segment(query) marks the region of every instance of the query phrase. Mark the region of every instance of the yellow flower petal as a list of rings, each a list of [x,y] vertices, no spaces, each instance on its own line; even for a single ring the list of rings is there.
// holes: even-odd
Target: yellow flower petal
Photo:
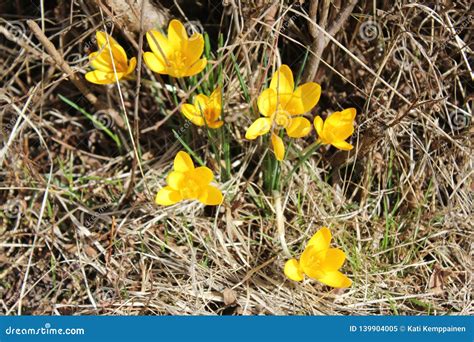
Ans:
[[[199,73],[205,68],[207,64],[207,60],[206,58],[202,58],[193,64],[188,68],[183,76],[191,76],[195,75]]]
[[[181,111],[185,117],[189,120],[194,124],[198,126],[204,126],[204,119],[200,113],[198,111],[194,105],[188,104],[183,104],[181,107]]]
[[[193,173],[193,178],[194,178],[200,183],[198,184],[207,185],[212,182],[214,178],[213,175],[212,171],[207,167],[203,166],[196,168]]]
[[[343,119],[352,122],[354,121],[356,114],[356,109],[354,108],[347,108],[340,112],[341,113],[341,117],[345,118]]]
[[[189,39],[185,53],[186,61],[189,65],[195,64],[194,63],[202,56],[204,49],[204,40],[202,35],[196,33]]]
[[[324,261],[327,250],[319,250],[314,246],[307,246],[301,255],[300,260],[300,266],[303,271],[307,275],[312,278],[316,278],[321,276],[323,272],[321,265],[322,261]]]
[[[331,144],[335,147],[341,150],[347,150],[345,151],[351,150],[353,149],[353,145],[350,144],[345,141],[333,141]]]
[[[284,144],[281,138],[277,135],[273,133],[272,134],[271,139],[274,153],[275,153],[276,158],[278,161],[282,161],[284,158],[285,153],[285,149]]]
[[[178,152],[174,160],[174,170],[180,172],[186,172],[194,170],[194,165],[190,155],[183,151],[179,151],[181,152]]]
[[[210,104],[214,107],[221,109],[222,105],[222,89],[218,86],[212,93],[210,97]]]
[[[222,125],[223,127],[224,121],[213,121],[215,122],[211,122],[207,124],[209,128],[216,129],[221,127]]]
[[[320,96],[321,92],[321,88],[319,84],[313,82],[309,82],[302,85],[297,88],[292,95],[286,104],[284,109],[294,115],[297,115],[305,113],[309,111],[318,103]]]
[[[116,45],[117,43],[114,38],[113,38],[105,32],[103,31],[97,31],[96,33],[96,37],[97,45],[99,48],[99,49],[104,47],[109,44],[107,43],[110,42],[111,44],[112,45]]]
[[[326,253],[325,259],[321,263],[322,268],[326,271],[336,271],[340,269],[344,263],[346,257],[344,252],[341,250],[337,248],[329,248]]]
[[[109,73],[98,70],[93,70],[95,71],[88,72],[85,76],[86,80],[92,83],[97,84],[111,84],[116,82],[116,79],[114,74],[113,73]],[[117,78],[119,79],[123,76],[121,73],[117,73]]]
[[[166,206],[174,204],[182,200],[180,193],[177,191],[168,186],[163,188],[157,193],[155,200],[156,204],[160,205],[164,205]]]
[[[200,116],[204,116],[204,113],[207,107],[208,107],[209,97],[203,94],[199,94],[195,96],[194,101],[193,103],[196,109],[196,110]]]
[[[174,171],[172,173],[171,171],[167,177],[167,184],[173,189],[179,191],[186,180],[186,176],[183,172]]]
[[[255,139],[259,136],[268,133],[271,127],[271,119],[267,118],[260,118],[256,120],[255,120],[253,124],[247,129],[246,133],[245,138],[251,140]]]
[[[110,60],[109,56],[103,52],[99,53],[100,52],[92,52],[89,56],[89,61],[92,67],[97,70],[109,73],[113,73],[113,69]]]
[[[162,60],[158,58],[157,57],[156,55],[151,52],[145,52],[143,55],[144,60],[146,65],[154,72],[161,74],[165,74],[166,72],[166,66]]]
[[[321,136],[321,135],[323,131],[323,127],[324,123],[323,119],[319,116],[316,116],[314,120],[314,126],[318,135]]]
[[[327,272],[317,278],[314,279],[316,279],[322,283],[335,288],[347,288],[351,286],[352,282],[349,278],[342,273],[338,271],[334,271],[332,272]]]
[[[168,40],[175,50],[179,50],[183,49],[187,47],[188,40],[188,36],[186,30],[184,26],[179,20],[174,19],[169,23],[168,30]]]
[[[286,126],[286,131],[289,137],[294,138],[299,138],[304,137],[310,133],[312,128],[311,125],[310,121],[303,117],[294,117],[296,118],[292,118],[288,126],[287,128]]]
[[[332,236],[330,230],[326,227],[322,227],[321,229],[317,231],[309,241],[307,245],[309,248],[309,246],[313,246],[315,247],[317,251],[321,251],[329,249],[330,243]]]
[[[96,32],[96,36],[98,47],[101,53],[103,52],[108,54],[110,57],[110,50],[113,57],[115,66],[117,70],[123,71],[126,69],[127,61],[127,57],[124,49],[117,43],[115,39],[106,33],[101,31]]]
[[[301,269],[300,268],[298,261],[295,259],[290,259],[285,263],[284,270],[284,274],[290,279],[296,281],[301,281],[304,279],[304,275]]]
[[[217,205],[221,204],[223,200],[223,196],[220,190],[214,186],[208,185],[205,189],[200,195],[198,199],[201,202],[206,205]]]
[[[170,54],[171,49],[172,49],[171,45],[168,40],[164,35],[159,32],[155,30],[151,30],[146,33],[146,37],[149,45],[153,53],[161,62],[161,63],[166,64],[165,62]]]
[[[126,76],[133,72],[135,69],[137,62],[136,58],[134,57],[132,57],[129,62],[129,65],[127,70],[124,76]]]
[[[286,65],[282,65],[274,74],[271,81],[270,88],[274,89],[277,93],[279,97],[279,101],[282,106],[286,103],[293,93],[294,89],[294,83],[293,74],[290,68]]]
[[[276,111],[277,107],[277,94],[275,90],[271,88],[264,90],[259,96],[257,101],[257,105],[261,114],[267,117],[271,117]]]
[[[354,123],[350,112],[334,112],[325,120],[324,125],[324,130],[328,130],[327,138],[332,137],[332,140],[344,140],[348,138],[352,134],[354,130]]]

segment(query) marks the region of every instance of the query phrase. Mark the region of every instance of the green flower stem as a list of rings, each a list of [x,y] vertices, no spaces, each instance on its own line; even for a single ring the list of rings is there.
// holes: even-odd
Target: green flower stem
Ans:
[[[300,168],[303,163],[307,161],[312,154],[321,146],[320,142],[316,141],[303,150],[302,155],[302,156],[297,163],[290,172],[286,178],[284,185],[286,185],[296,171]]]

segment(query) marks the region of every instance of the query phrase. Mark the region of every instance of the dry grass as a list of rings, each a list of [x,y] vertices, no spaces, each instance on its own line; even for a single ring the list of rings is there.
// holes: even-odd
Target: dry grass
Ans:
[[[372,0],[357,3],[347,20],[337,21],[345,6],[332,0],[328,9],[317,7],[317,23],[310,14],[310,0],[301,7],[283,3],[254,5],[179,1],[168,8],[170,17],[201,22],[216,52],[218,31],[226,38],[211,67],[223,67],[226,109],[225,118],[230,145],[231,178],[219,178],[226,202],[216,209],[189,202],[169,208],[154,206],[153,199],[171,165],[172,157],[182,146],[171,130],[177,130],[199,156],[219,174],[223,161],[214,152],[206,133],[184,122],[165,83],[177,87],[180,104],[192,95],[191,83],[173,82],[142,67],[139,100],[135,102],[136,80],[107,87],[88,86],[99,100],[127,116],[122,130],[103,111],[95,114],[122,142],[122,148],[86,117],[58,99],[61,94],[93,114],[96,110],[68,79],[26,25],[26,19],[35,20],[79,77],[88,69],[86,54],[95,48],[91,42],[95,30],[103,26],[128,48],[128,56],[138,55],[139,36],[120,22],[121,17],[87,2],[49,2],[43,10],[30,1],[1,3],[0,42],[0,115],[2,130],[0,189],[1,216],[0,239],[0,309],[3,314],[104,314],[115,315],[160,314],[185,315],[230,314],[437,314],[472,314],[471,283],[473,183],[472,135],[473,73],[472,6],[468,0],[434,6],[399,1],[374,8]],[[358,110],[357,128],[352,141],[356,148],[349,154],[323,147],[288,178],[303,149],[314,141],[315,135],[294,142],[287,160],[281,165],[282,189],[273,193],[264,187],[266,144],[242,138],[254,114],[255,102],[265,80],[280,61],[299,71],[304,62],[316,71],[315,80],[322,85],[323,94],[311,117],[354,105]],[[286,258],[278,234],[277,223],[283,223],[286,242],[291,253],[298,254],[307,239],[323,224],[332,228],[336,244],[349,255],[344,270],[355,283],[347,291],[335,291],[311,280],[298,284],[285,279],[282,270]],[[246,100],[230,54],[235,54],[238,68],[249,87],[250,105]],[[306,60],[306,46],[318,46],[318,38],[323,46],[320,63],[317,50],[312,47]],[[337,28],[325,23],[341,24],[334,37],[327,36]]]

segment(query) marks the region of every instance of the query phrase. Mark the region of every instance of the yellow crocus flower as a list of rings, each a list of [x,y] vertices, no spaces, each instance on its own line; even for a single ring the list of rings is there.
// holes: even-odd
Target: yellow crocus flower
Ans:
[[[207,58],[201,58],[204,48],[204,40],[202,34],[196,33],[189,37],[183,24],[178,20],[174,19],[169,24],[167,37],[155,30],[150,30],[146,35],[147,40],[152,52],[145,52],[143,56],[146,64],[151,70],[159,74],[166,74],[176,78],[192,76],[201,72],[205,67],[207,63]]]
[[[258,119],[247,129],[245,137],[251,140],[272,131],[272,144],[277,159],[281,161],[284,157],[285,149],[282,139],[278,135],[279,128],[285,128],[288,136],[292,138],[298,138],[303,137],[310,133],[311,129],[311,125],[310,121],[300,115],[309,111],[316,105],[319,100],[321,92],[321,88],[319,84],[313,82],[309,82],[301,85],[295,89],[293,74],[290,68],[286,65],[282,65],[279,69],[272,77],[270,87],[262,92],[258,98],[257,103],[260,113],[264,116]]]
[[[125,77],[134,71],[137,63],[135,56],[128,61],[125,51],[113,38],[106,33],[99,30],[96,34],[97,45],[99,50],[90,54],[89,58],[91,66],[96,70],[86,73],[85,77],[87,81],[97,84],[111,84],[116,82],[116,78],[119,80]]]
[[[349,108],[339,112],[335,112],[328,116],[325,121],[318,115],[314,120],[314,125],[319,137],[318,141],[324,144],[330,144],[339,149],[344,150],[351,150],[353,146],[345,141],[354,131],[354,121],[356,114],[356,108]]]
[[[220,87],[217,87],[209,97],[203,94],[200,94],[195,97],[193,104],[182,104],[181,110],[187,119],[197,126],[202,126],[206,125],[207,127],[215,129],[220,127],[225,123],[221,120],[219,120],[222,110],[222,92]]]
[[[212,171],[208,168],[204,166],[195,168],[191,157],[185,151],[179,151],[175,157],[174,162],[174,170],[167,177],[167,185],[159,191],[155,199],[156,204],[168,206],[186,199],[197,200],[206,205],[217,205],[221,204],[223,200],[223,196],[220,190],[210,184],[214,179]]]
[[[345,260],[345,253],[341,250],[337,248],[330,248],[330,242],[332,237],[330,231],[327,227],[323,227],[310,239],[305,249],[301,255],[300,260],[295,259],[291,259],[286,262],[284,269],[285,275],[290,279],[296,281],[303,281],[305,273],[309,277],[317,280],[329,286],[337,288],[346,288],[351,286],[352,282],[349,278],[339,271]]]

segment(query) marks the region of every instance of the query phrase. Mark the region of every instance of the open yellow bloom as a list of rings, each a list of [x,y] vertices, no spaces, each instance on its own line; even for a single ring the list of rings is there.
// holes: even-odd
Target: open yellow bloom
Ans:
[[[175,77],[186,77],[196,75],[204,69],[207,63],[207,58],[200,58],[204,49],[204,40],[202,34],[195,33],[190,37],[188,37],[186,30],[182,23],[175,19],[170,22],[168,29],[168,36],[166,37],[158,31],[151,30],[146,34],[147,40],[152,52],[146,52],[143,54],[146,65],[153,71],[160,74],[166,74]]]
[[[345,260],[345,253],[341,250],[337,248],[330,248],[330,242],[332,237],[329,228],[323,227],[311,238],[301,256],[299,261],[296,259],[292,259],[286,262],[284,270],[285,275],[290,279],[296,281],[303,281],[305,273],[309,277],[317,280],[329,286],[337,288],[346,288],[351,286],[352,282],[349,278],[339,271]]]
[[[193,104],[183,104],[181,108],[182,113],[194,124],[198,126],[203,126],[205,125],[210,128],[220,128],[225,123],[219,119],[222,111],[222,93],[220,87],[217,87],[209,97],[203,94],[200,94],[195,97]]]
[[[303,137],[310,133],[311,129],[311,125],[310,121],[300,115],[309,111],[316,105],[319,100],[321,92],[321,88],[319,84],[312,82],[305,83],[295,88],[293,76],[291,69],[286,65],[282,65],[277,72],[274,73],[269,88],[264,90],[258,98],[257,104],[260,112],[264,117],[258,119],[247,129],[245,137],[251,140],[272,131],[272,144],[277,160],[283,160],[285,150],[282,139],[278,135],[279,128],[285,128],[288,136],[292,138],[298,138]]]
[[[91,66],[96,70],[86,73],[85,77],[87,81],[97,84],[111,84],[116,82],[116,78],[120,80],[134,71],[137,63],[135,56],[128,61],[125,51],[113,38],[106,33],[101,31],[96,32],[97,45],[99,50],[90,54],[89,58]]]
[[[328,116],[325,121],[318,115],[314,120],[314,125],[319,137],[319,141],[324,144],[330,144],[339,149],[344,150],[350,150],[354,147],[345,141],[354,131],[354,121],[356,114],[356,108],[349,108],[339,112],[335,112]]]
[[[212,171],[208,168],[203,166],[195,168],[191,157],[185,151],[179,151],[174,160],[174,170],[168,175],[167,180],[168,185],[160,190],[155,198],[155,202],[160,205],[169,206],[186,199],[198,200],[204,204],[209,205],[217,205],[222,204],[223,196],[220,190],[210,184],[214,179]]]

